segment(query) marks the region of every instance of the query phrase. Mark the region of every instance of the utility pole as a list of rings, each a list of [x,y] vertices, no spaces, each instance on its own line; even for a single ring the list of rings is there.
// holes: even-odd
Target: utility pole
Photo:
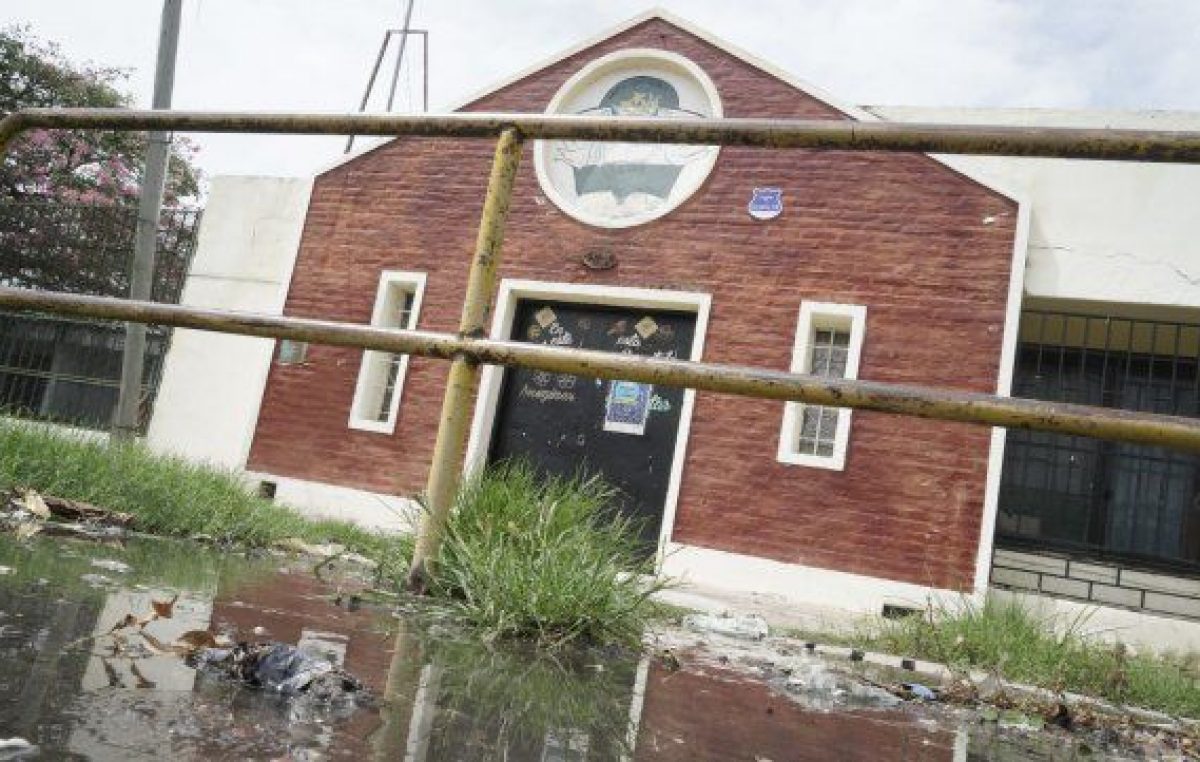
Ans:
[[[130,299],[147,301],[151,298],[158,229],[163,199],[171,136],[169,132],[150,132],[148,142],[138,212],[134,252],[130,273]],[[132,439],[138,428],[146,348],[146,327],[143,323],[126,323],[126,335],[118,400],[112,432],[114,438],[124,440]],[[182,4],[182,0],[164,0],[160,29],[152,105],[152,109],[169,109],[172,97]]]

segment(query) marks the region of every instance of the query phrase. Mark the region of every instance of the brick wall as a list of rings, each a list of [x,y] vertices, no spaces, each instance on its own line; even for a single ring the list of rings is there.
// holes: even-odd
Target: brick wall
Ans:
[[[861,303],[869,308],[860,378],[994,392],[1003,330],[1016,214],[1015,204],[924,156],[724,148],[706,184],[682,206],[659,221],[623,230],[593,229],[560,213],[540,192],[528,147],[515,192],[500,276],[551,281],[703,291],[714,297],[704,360],[787,369],[801,300]],[[674,536],[676,541],[798,563],[945,587],[971,586],[981,517],[989,435],[987,429],[856,412],[844,473],[779,464],[775,456],[784,405],[701,393],[695,409]],[[291,315],[368,323],[380,269],[425,271],[428,280],[419,328],[455,330],[494,142],[405,139],[388,144],[317,178],[285,312]],[[359,362],[359,352],[312,346],[306,366],[272,366],[250,459],[252,469],[391,493],[417,492],[425,480],[448,365],[415,357],[409,366],[395,436],[353,431],[346,428]],[[561,84],[584,63],[620,47],[658,47],[684,54],[705,69],[719,90],[727,116],[844,118],[830,107],[660,20],[651,20],[471,104],[474,110],[542,111]],[[753,186],[783,187],[786,207],[782,217],[766,223],[751,220],[745,210]],[[617,268],[597,273],[581,266],[580,255],[598,247],[617,255]]]

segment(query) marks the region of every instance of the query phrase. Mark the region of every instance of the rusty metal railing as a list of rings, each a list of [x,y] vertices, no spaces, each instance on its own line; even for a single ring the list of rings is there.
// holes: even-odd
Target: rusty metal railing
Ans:
[[[161,111],[90,108],[86,109],[29,109],[8,115],[0,123],[0,153],[10,138],[29,129],[89,129],[182,131],[224,133],[309,134],[494,138],[511,127],[521,139],[561,139],[743,146],[1020,156],[1159,162],[1200,163],[1200,131],[1172,131],[929,124],[827,120],[583,117],[579,116],[478,113],[443,115],[299,114]]]
[[[0,119],[0,156],[14,137],[29,129],[102,129],[481,138],[499,136],[458,334],[392,329],[0,287],[0,307],[148,323],[255,336],[291,339],[439,358],[452,361],[427,489],[428,504],[408,581],[413,589],[423,588],[428,560],[435,554],[461,473],[471,401],[477,388],[480,363],[524,367],[610,379],[622,379],[762,398],[866,409],[919,417],[1075,434],[1200,451],[1200,420],[915,386],[821,378],[772,370],[553,347],[483,339],[512,190],[525,138],[732,145],[784,148],[891,151],[1200,163],[1200,132],[1001,127],[751,119],[638,119],[502,114],[461,114],[437,116],[223,113],[201,113],[107,109],[30,109]]]

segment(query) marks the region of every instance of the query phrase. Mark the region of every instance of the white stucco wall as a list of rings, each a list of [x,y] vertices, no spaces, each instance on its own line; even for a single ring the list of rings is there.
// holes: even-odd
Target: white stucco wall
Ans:
[[[1200,165],[993,157],[941,157],[949,164],[961,170],[984,175],[1025,194],[1030,201],[1032,214],[1025,286],[1026,297],[1177,307],[1200,307],[1200,242],[1194,230],[1195,204],[1200,195]],[[872,106],[868,109],[888,120],[937,123],[1173,130],[1200,130],[1200,113],[1071,111],[1040,109],[939,109],[912,107]]]
[[[312,187],[311,178],[215,177],[199,234],[197,249],[180,301],[187,306],[247,311],[277,315],[282,313]],[[274,348],[273,340],[180,329],[174,332],[147,438],[152,449],[238,469],[245,465]]]

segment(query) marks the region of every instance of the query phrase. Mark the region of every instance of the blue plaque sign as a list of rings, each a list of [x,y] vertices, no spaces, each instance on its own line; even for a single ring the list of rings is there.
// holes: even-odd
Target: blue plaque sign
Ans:
[[[783,209],[782,194],[782,188],[754,188],[748,207],[749,215],[755,219],[764,220],[772,219],[780,215]]]

